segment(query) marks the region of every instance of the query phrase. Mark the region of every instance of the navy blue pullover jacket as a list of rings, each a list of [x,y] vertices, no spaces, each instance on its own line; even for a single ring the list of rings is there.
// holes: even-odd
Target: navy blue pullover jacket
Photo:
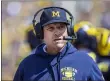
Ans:
[[[43,48],[45,45],[46,44],[42,44],[36,48],[35,53],[30,55],[23,60],[20,64],[18,68],[14,77],[14,81],[64,81],[62,80],[71,81],[76,81],[80,80],[85,81],[104,81],[102,74],[98,68],[96,64],[92,59],[92,58],[87,55],[85,51],[79,51],[74,48],[72,44],[68,43],[67,43],[63,50],[56,55],[50,55],[45,52],[44,52]]]

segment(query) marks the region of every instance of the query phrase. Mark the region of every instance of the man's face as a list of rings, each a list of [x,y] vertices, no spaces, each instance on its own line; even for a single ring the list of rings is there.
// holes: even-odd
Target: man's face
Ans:
[[[57,48],[61,48],[65,45],[67,41],[65,40],[56,40],[62,38],[65,36],[68,36],[67,32],[67,28],[66,24],[62,23],[54,23],[52,24],[46,25],[43,30],[44,30],[44,41],[48,47]]]

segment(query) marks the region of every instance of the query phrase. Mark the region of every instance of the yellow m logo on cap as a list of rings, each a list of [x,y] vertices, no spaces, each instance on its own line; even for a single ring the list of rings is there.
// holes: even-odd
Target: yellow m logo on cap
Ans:
[[[58,11],[52,11],[52,17],[60,17],[60,12]]]

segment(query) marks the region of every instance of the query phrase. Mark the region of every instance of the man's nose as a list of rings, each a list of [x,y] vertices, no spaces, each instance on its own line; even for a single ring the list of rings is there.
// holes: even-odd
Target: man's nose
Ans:
[[[61,35],[61,31],[59,29],[55,29],[54,34],[56,36],[60,36]]]

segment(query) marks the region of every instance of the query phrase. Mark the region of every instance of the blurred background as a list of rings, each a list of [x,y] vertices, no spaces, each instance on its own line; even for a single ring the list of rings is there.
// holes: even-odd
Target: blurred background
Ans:
[[[57,6],[62,7],[67,9],[73,14],[74,18],[74,23],[84,20],[90,21],[92,23],[96,26],[100,27],[104,27],[108,29],[110,29],[110,1],[108,0],[99,0],[101,1],[95,0],[77,0],[79,1],[71,0],[68,1],[64,0],[36,0],[38,1],[32,0],[34,1],[30,0],[14,0],[2,0],[1,5],[2,27],[2,80],[12,80],[14,76],[16,70],[18,66],[22,59],[26,57],[30,53],[33,48],[33,46],[28,43],[32,41],[27,41],[29,35],[28,33],[30,29],[33,29],[32,24],[33,15],[40,9],[44,7],[51,6]],[[40,42],[42,41],[38,41],[38,45]]]

